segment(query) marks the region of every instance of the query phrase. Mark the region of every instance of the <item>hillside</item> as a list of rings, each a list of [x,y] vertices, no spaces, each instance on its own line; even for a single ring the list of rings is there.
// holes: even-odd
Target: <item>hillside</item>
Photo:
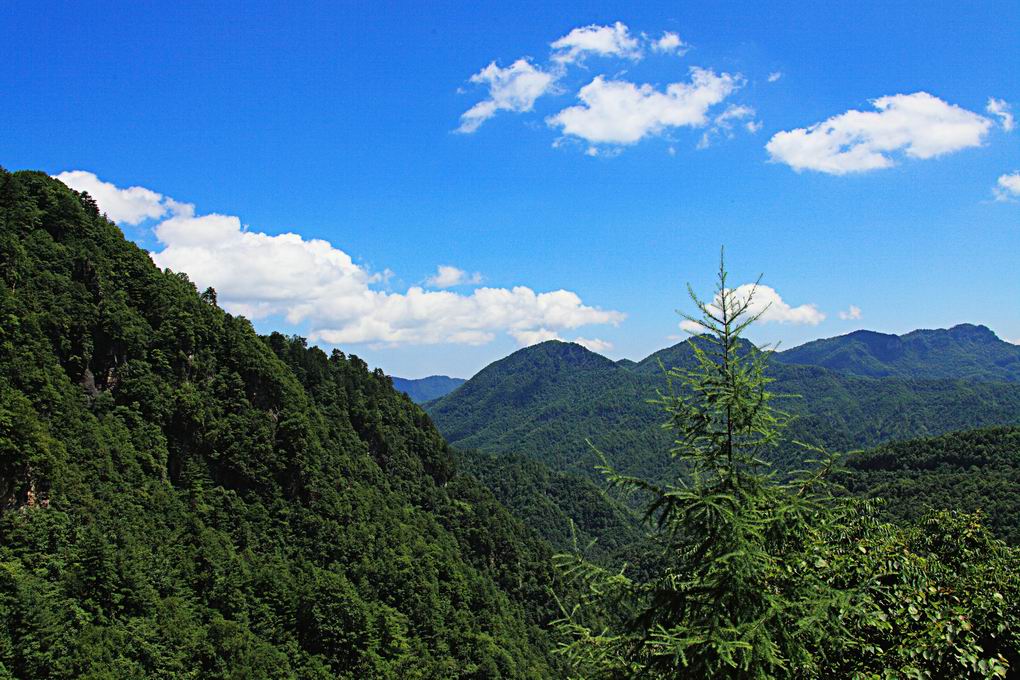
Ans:
[[[937,437],[891,443],[876,449],[851,455],[846,461],[847,471],[838,479],[852,494],[884,500],[884,512],[891,517],[916,523],[930,509],[980,510],[985,513],[988,526],[1000,537],[1014,545],[1020,545],[1020,428],[997,427],[948,434]]]
[[[571,551],[576,545],[592,560],[613,564],[637,561],[632,549],[645,539],[638,514],[607,494],[602,485],[582,475],[552,471],[547,465],[526,456],[514,454],[490,455],[478,452],[463,452],[458,462],[487,486],[501,503],[545,539],[559,552]]]
[[[783,363],[816,365],[847,374],[869,377],[896,377],[926,379],[961,379],[989,382],[1020,382],[1020,346],[1001,340],[985,326],[962,324],[948,329],[918,330],[899,336],[863,330],[837,337],[817,340],[776,354],[776,359]]]
[[[465,379],[438,375],[417,379],[408,379],[397,377],[391,377],[394,388],[398,391],[406,394],[416,403],[421,404],[447,395],[466,381]]]
[[[522,453],[548,464],[552,469],[592,475],[596,459],[587,443],[588,439],[623,470],[656,477],[663,475],[668,465],[669,436],[659,426],[664,418],[657,407],[646,402],[666,387],[658,361],[669,367],[689,361],[690,349],[686,342],[660,351],[636,364],[616,363],[574,344],[551,341],[520,350],[486,367],[455,392],[427,407],[437,426],[453,445],[493,453]],[[773,362],[774,391],[801,397],[781,400],[781,407],[796,415],[787,437],[823,445],[840,452],[890,441],[998,424],[1020,423],[1020,384],[975,382],[949,379],[871,378],[849,375],[820,367]],[[782,468],[797,466],[804,455],[798,447],[787,445],[769,454]]]
[[[40,678],[185,677],[220,678],[557,677],[544,625],[553,615],[547,593],[553,579],[549,547],[509,514],[474,478],[458,473],[452,454],[424,412],[393,389],[388,378],[353,356],[307,348],[301,338],[258,337],[247,320],[222,312],[211,289],[199,295],[186,275],[159,271],[88,198],[39,172],[0,173],[0,677]]]

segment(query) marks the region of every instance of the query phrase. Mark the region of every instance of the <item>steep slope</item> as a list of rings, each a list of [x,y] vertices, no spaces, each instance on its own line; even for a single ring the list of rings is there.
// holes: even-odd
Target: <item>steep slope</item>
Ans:
[[[556,472],[537,460],[518,454],[490,455],[472,451],[460,453],[459,463],[483,482],[512,513],[526,521],[528,526],[550,542],[555,550],[566,553],[576,547],[586,550],[586,556],[595,561],[614,564],[635,561],[634,548],[645,539],[637,514],[606,493],[602,486],[585,477],[575,474]]]
[[[659,427],[664,417],[657,406],[646,403],[666,386],[658,362],[668,367],[690,362],[691,351],[686,342],[660,351],[634,366],[615,363],[575,345],[553,342],[529,347],[487,367],[452,394],[427,406],[430,414],[451,444],[492,453],[522,453],[548,464],[554,471],[576,471],[590,476],[597,460],[588,443],[589,439],[622,470],[657,477],[669,470],[669,434]],[[1020,423],[1020,384],[895,378],[877,379],[847,375],[816,366],[791,365],[775,362],[771,369],[775,392],[801,396],[781,400],[781,406],[797,416],[790,426],[788,439],[805,441],[844,451],[889,441],[990,425]],[[799,448],[789,445],[769,454],[783,468],[795,467],[805,455]]]
[[[421,404],[447,395],[466,381],[465,379],[438,375],[417,379],[408,379],[396,377],[391,378],[393,385],[395,389],[406,394],[416,403]]]
[[[982,510],[987,515],[987,524],[997,535],[1013,545],[1020,545],[1020,427],[998,427],[951,433],[937,437],[896,442],[850,456],[846,462],[846,471],[838,479],[852,494],[883,499],[885,512],[892,517],[916,522],[930,509]]]
[[[784,363],[817,365],[843,373],[868,377],[898,377],[928,379],[962,379],[990,382],[1020,382],[1020,346],[1005,342],[984,326],[961,324],[948,329],[919,330],[900,336],[861,330],[838,337],[818,340],[778,353],[775,358]]]
[[[185,677],[221,678],[556,677],[541,624],[553,616],[545,593],[552,579],[548,548],[473,479],[457,472],[448,448],[425,414],[358,358],[306,348],[300,339],[257,337],[248,321],[220,311],[211,289],[200,296],[185,275],[161,271],[98,212],[94,202],[41,173],[0,174],[0,678]]]

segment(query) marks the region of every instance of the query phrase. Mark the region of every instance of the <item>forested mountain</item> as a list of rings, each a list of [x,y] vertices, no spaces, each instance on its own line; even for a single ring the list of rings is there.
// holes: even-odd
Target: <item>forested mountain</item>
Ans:
[[[900,336],[863,330],[832,338],[816,340],[775,354],[776,360],[784,363],[817,365],[847,374],[869,377],[897,377],[931,379],[944,378],[994,382],[999,381],[1020,382],[1020,346],[1003,341],[984,325],[960,324],[949,329],[917,330]]]
[[[408,379],[397,377],[391,377],[394,388],[406,394],[416,403],[421,404],[447,395],[467,380],[460,378],[452,378],[441,374],[418,379]]]
[[[424,413],[357,357],[307,347],[300,338],[258,337],[247,320],[222,312],[211,289],[200,295],[185,275],[159,271],[144,251],[124,239],[118,227],[99,214],[95,202],[41,173],[0,171],[0,678],[200,677],[205,678],[545,678],[558,676],[544,624],[553,616],[547,590],[554,579],[549,547],[506,511],[475,478],[459,473],[449,448]]]
[[[592,475],[596,459],[587,440],[600,449],[622,470],[661,478],[670,462],[660,454],[669,448],[670,436],[659,427],[663,419],[660,409],[646,402],[667,386],[659,363],[667,367],[687,365],[693,358],[688,341],[663,350],[639,362],[613,362],[576,344],[551,341],[520,350],[486,367],[456,391],[426,407],[451,445],[494,453],[523,453],[546,463],[554,470]],[[890,441],[991,425],[1020,423],[1020,383],[986,383],[951,379],[873,378],[849,375],[821,367],[771,362],[772,389],[781,394],[801,395],[779,400],[779,406],[797,416],[788,429],[787,443],[769,455],[783,468],[795,467],[806,454],[790,441],[799,440],[841,451],[873,446]]]
[[[915,522],[931,509],[980,510],[985,514],[987,524],[997,535],[1014,545],[1020,545],[1020,427],[994,427],[887,444],[872,450],[849,456],[846,461],[847,470],[839,476],[839,481],[854,495],[883,499],[883,508],[887,515],[895,519]]]
[[[461,466],[482,481],[513,514],[522,519],[558,551],[572,550],[575,545],[585,550],[588,558],[604,563],[619,564],[627,561],[634,562],[636,557],[631,550],[644,539],[644,531],[640,525],[640,516],[618,500],[607,494],[603,484],[578,474],[553,471],[544,463],[520,454],[491,455],[473,451],[461,453],[458,460]]]

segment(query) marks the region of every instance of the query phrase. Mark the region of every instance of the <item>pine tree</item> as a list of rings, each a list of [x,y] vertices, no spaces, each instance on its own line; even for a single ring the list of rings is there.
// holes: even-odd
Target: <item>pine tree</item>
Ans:
[[[605,462],[602,469],[611,485],[646,495],[646,518],[653,527],[658,567],[650,577],[640,579],[590,566],[579,554],[559,556],[559,566],[570,576],[587,582],[587,598],[566,613],[558,626],[567,639],[561,650],[584,677],[764,677],[810,675],[817,664],[817,639],[828,631],[834,610],[848,605],[848,594],[834,589],[813,574],[811,554],[829,513],[824,486],[819,484],[831,460],[788,482],[778,479],[762,455],[779,440],[787,416],[777,408],[766,372],[770,351],[753,348],[740,335],[766,311],[755,307],[756,284],[746,296],[728,287],[726,270],[721,260],[714,300],[707,302],[688,289],[700,316],[683,316],[697,328],[691,340],[696,361],[690,369],[672,368],[666,371],[668,388],[657,399],[676,438],[670,454],[682,462],[683,475],[672,484],[660,485],[644,479],[619,475]]]

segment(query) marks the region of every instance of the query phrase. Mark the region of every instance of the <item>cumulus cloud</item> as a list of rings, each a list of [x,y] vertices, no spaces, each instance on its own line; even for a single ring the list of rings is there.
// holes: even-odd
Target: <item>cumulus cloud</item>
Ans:
[[[1005,201],[1014,200],[1020,197],[1020,172],[1013,172],[1013,173],[1001,175],[997,181],[997,185],[992,189],[997,201]]]
[[[1012,115],[1010,105],[1004,100],[989,97],[986,108],[987,112],[999,118],[1001,127],[1007,132],[1011,132],[1014,128],[1015,123],[1013,113]]]
[[[550,90],[555,82],[556,76],[533,66],[527,58],[517,59],[510,67],[500,68],[494,61],[470,78],[470,82],[488,86],[489,97],[473,106],[461,115],[461,124],[456,131],[463,133],[473,133],[487,120],[501,110],[520,112],[530,111],[538,98]]]
[[[840,311],[838,315],[841,320],[858,320],[862,318],[862,309],[855,305],[850,305],[848,309],[844,311]]]
[[[436,274],[426,280],[426,284],[435,288],[447,288],[462,285],[475,285],[481,283],[482,277],[478,271],[472,274],[453,266],[447,265],[438,265]]]
[[[137,225],[148,219],[158,219],[173,210],[186,209],[186,204],[180,204],[161,194],[139,186],[120,188],[111,183],[100,180],[94,173],[78,170],[62,172],[54,177],[74,190],[87,192],[111,220],[120,224]]]
[[[691,68],[691,81],[668,84],[664,92],[648,84],[640,85],[620,80],[607,80],[602,76],[597,77],[577,93],[581,104],[564,109],[546,120],[549,125],[560,128],[564,134],[580,138],[592,144],[632,144],[649,135],[655,135],[676,127],[702,127],[709,123],[708,113],[710,108],[721,102],[740,86],[740,78],[726,73],[718,75],[711,70]]]
[[[871,102],[877,111],[850,110],[809,127],[780,132],[773,136],[765,147],[773,160],[784,163],[799,171],[807,169],[837,175],[887,168],[895,164],[891,152],[902,151],[911,158],[926,159],[981,145],[992,124],[990,120],[978,114],[948,103],[926,92],[882,97]]]
[[[827,317],[815,304],[804,304],[793,306],[784,301],[775,289],[761,284],[743,284],[731,290],[735,301],[740,305],[751,296],[751,302],[748,308],[748,314],[753,315],[761,314],[758,323],[772,323],[816,326]],[[683,330],[695,333],[705,332],[698,323],[685,319],[678,326]],[[708,308],[713,314],[721,315],[721,299],[718,294]]]
[[[551,43],[553,61],[563,65],[583,62],[586,57],[590,55],[605,57],[609,56],[637,60],[643,56],[639,40],[631,35],[627,26],[619,21],[611,26],[591,25],[573,29],[566,35]]]
[[[668,31],[663,33],[659,39],[652,41],[652,48],[654,52],[673,54],[679,56],[683,56],[689,50],[689,46],[683,42],[677,33]]]
[[[774,83],[780,80],[783,76],[782,72],[777,71],[775,72],[768,73],[767,80],[770,83]]]
[[[619,324],[626,316],[620,312],[586,305],[576,293],[566,290],[537,292],[526,286],[475,289],[470,295],[412,287],[405,292],[382,291],[376,287],[390,272],[374,273],[354,261],[347,253],[322,239],[307,239],[297,233],[269,234],[246,229],[237,216],[220,214],[196,214],[194,206],[161,197],[162,213],[152,209],[145,214],[165,217],[153,229],[161,248],[150,255],[158,266],[186,273],[199,287],[214,286],[219,301],[228,311],[255,319],[281,315],[291,324],[307,323],[311,339],[333,344],[364,343],[387,345],[440,344],[485,344],[501,333],[516,333],[546,329],[556,332],[599,324]],[[110,184],[112,191],[96,192],[97,205],[111,217],[120,205],[122,190]],[[476,276],[445,265],[437,268],[436,278],[443,283],[476,281]],[[134,220],[138,210],[128,215]]]
[[[511,330],[510,335],[517,341],[520,346],[525,347],[552,340],[557,340],[563,342],[571,342],[580,345],[593,352],[604,352],[612,349],[613,345],[611,342],[596,338],[577,337],[570,340],[564,339],[557,331],[544,328],[529,330]]]

